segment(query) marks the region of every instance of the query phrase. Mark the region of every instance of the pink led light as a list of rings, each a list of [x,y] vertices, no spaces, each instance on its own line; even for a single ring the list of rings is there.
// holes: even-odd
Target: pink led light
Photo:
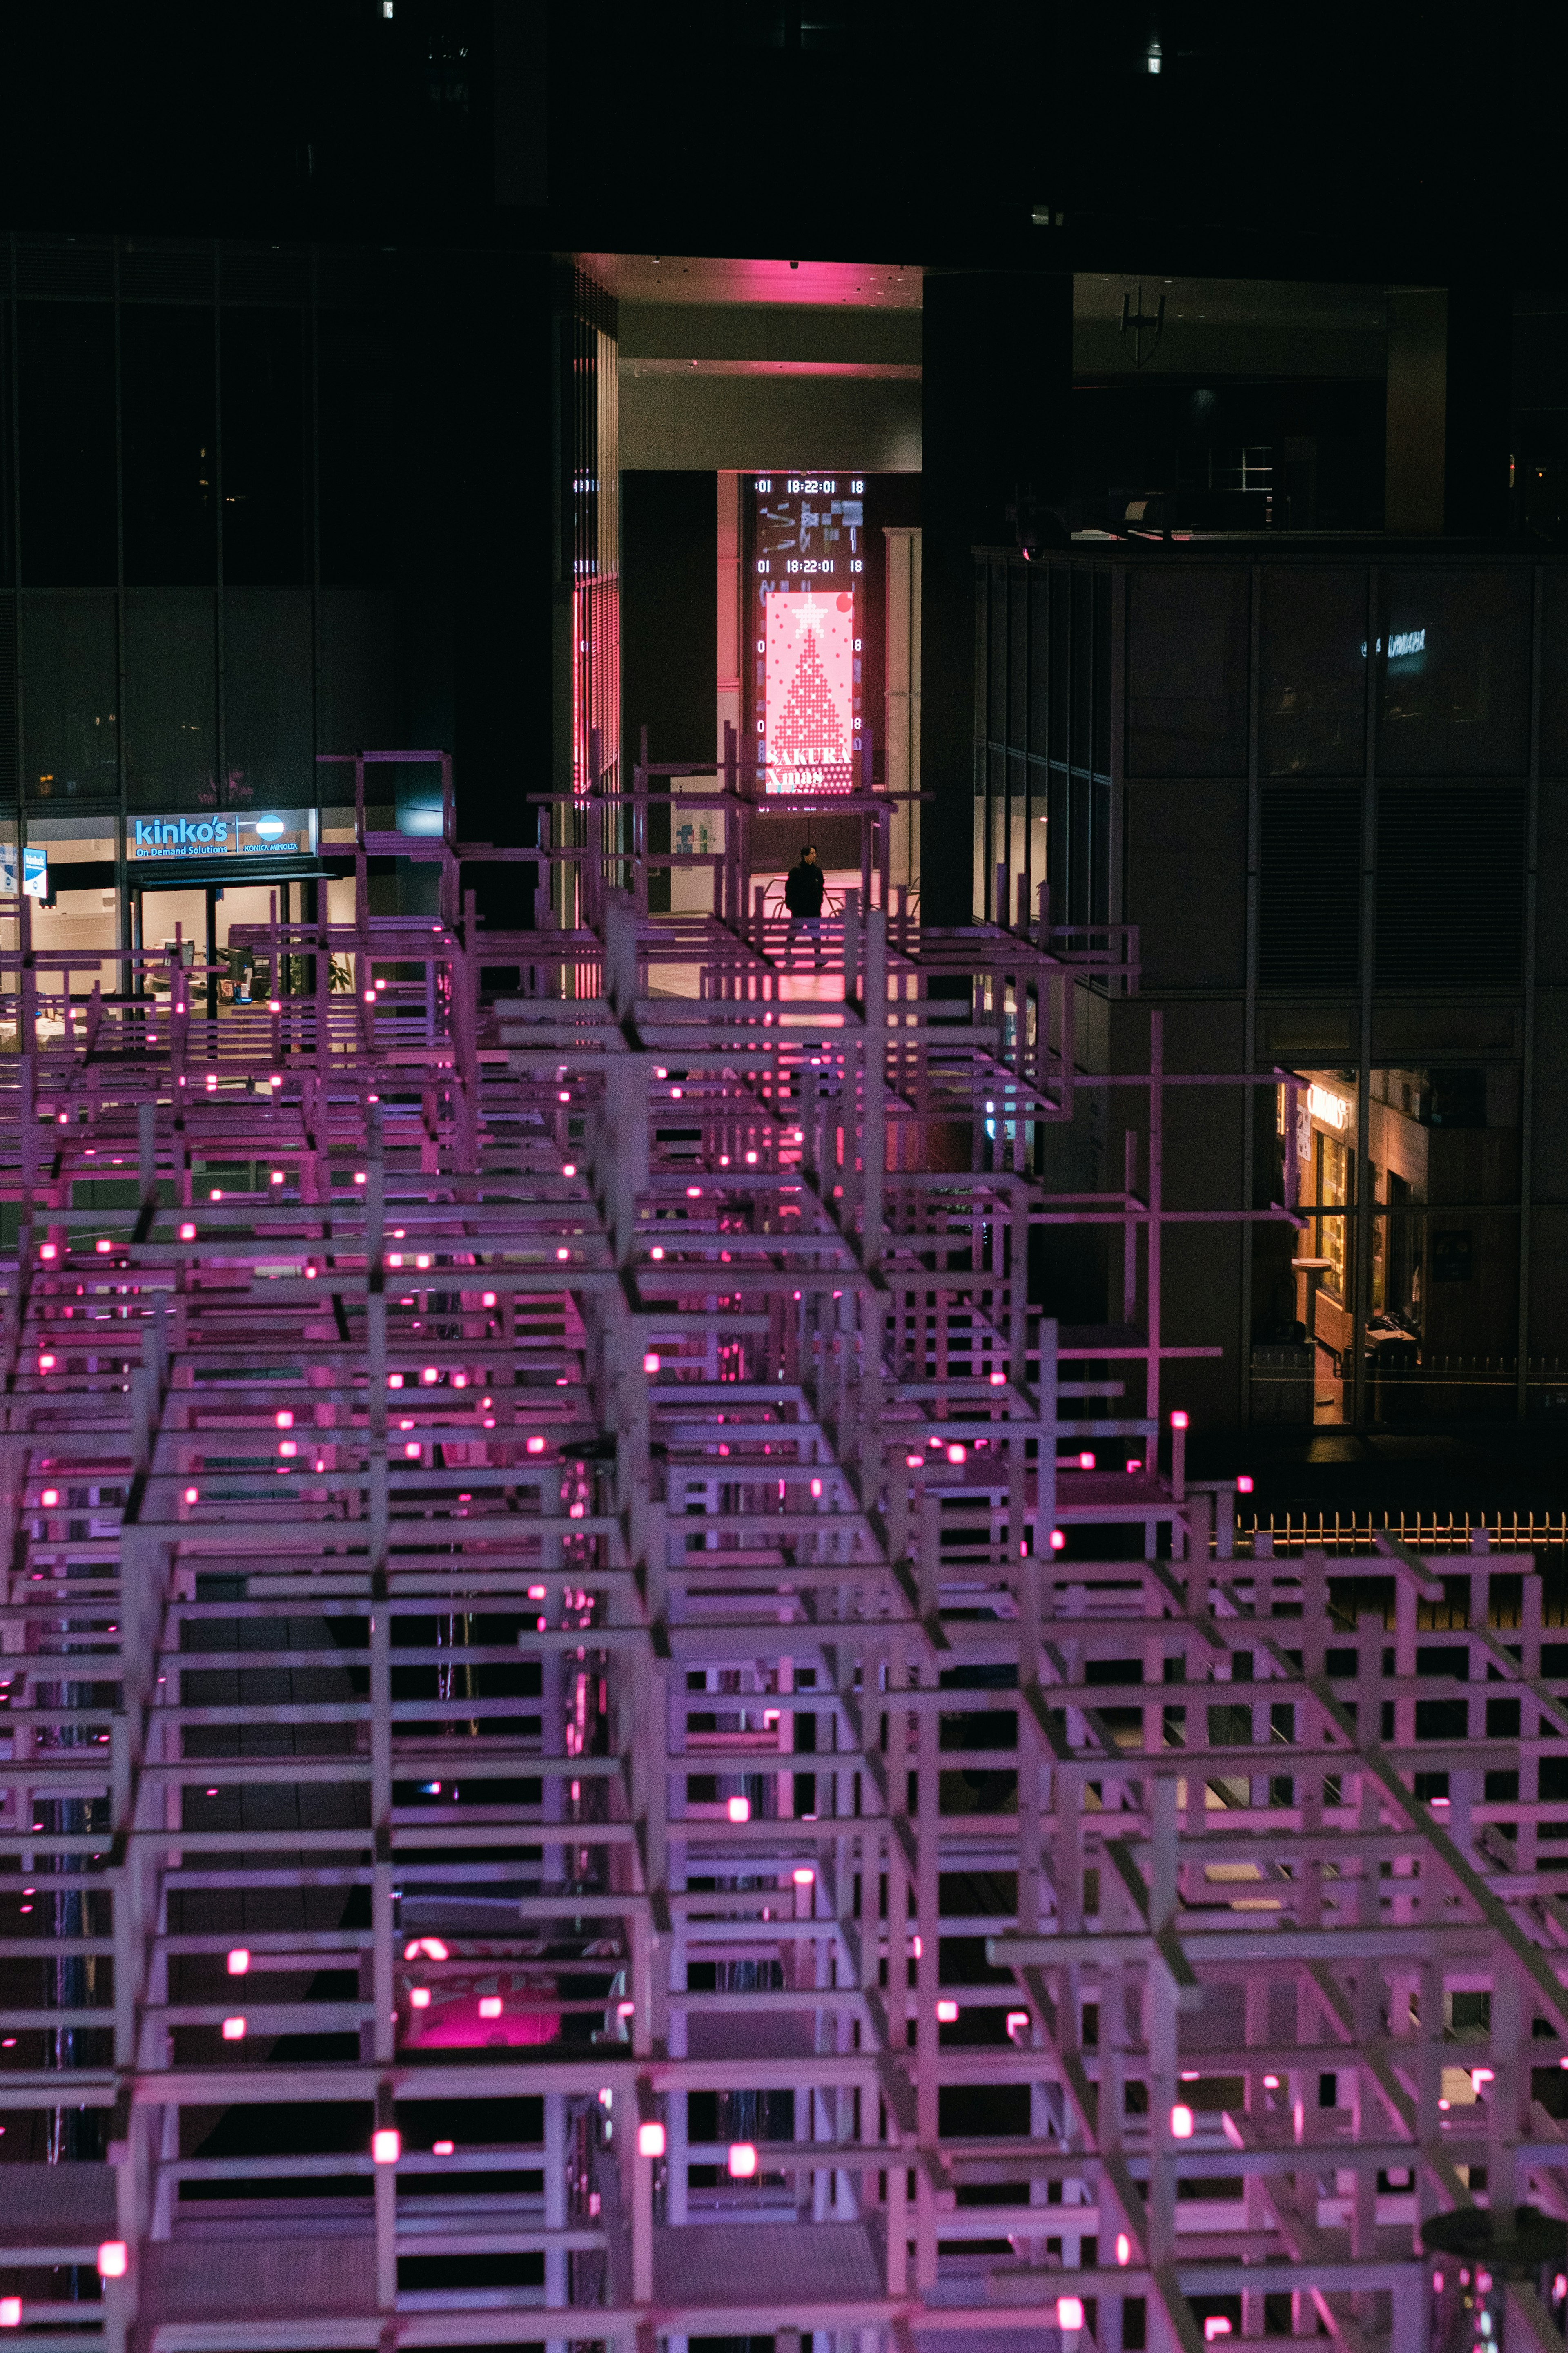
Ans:
[[[500,1996],[489,1996],[481,1998],[479,2003],[479,2014],[483,2019],[499,2019],[502,2014],[502,2001]]]
[[[1188,2105],[1179,2104],[1173,2106],[1170,2113],[1170,2127],[1173,2137],[1184,2140],[1193,2137],[1194,2129],[1194,2112]]]
[[[58,1254],[58,1246],[51,1242],[46,1241],[40,1246],[39,1254],[40,1258],[47,1261],[54,1261]]]
[[[935,2006],[935,2015],[939,2023],[949,2024],[956,2021],[959,2015],[959,2005],[955,2000],[949,1998],[939,1999]]]
[[[650,1251],[650,1258],[657,1262],[662,1261],[665,1255],[665,1251],[662,1246],[654,1246]]]
[[[409,1998],[411,2009],[423,2010],[430,2007],[431,1994],[429,1989],[416,1986],[410,1990]]]
[[[1250,1474],[1241,1474],[1237,1477],[1236,1484],[1237,1492],[1240,1493],[1250,1493],[1254,1492],[1254,1480]]]
[[[112,1249],[112,1241],[106,1238],[100,1238],[96,1242],[95,1247],[97,1253],[102,1255],[110,1254]]]
[[[923,1466],[924,1457],[918,1453],[910,1453],[906,1455],[906,1467],[910,1469],[919,1469]]]
[[[758,2168],[758,2153],[754,2145],[742,2142],[730,2145],[727,2157],[727,2171],[732,2179],[748,2179],[754,2176]]]
[[[1027,2035],[1030,2026],[1030,2014],[1026,2010],[1011,2010],[1006,2013],[1005,2029],[1009,2038],[1016,2041],[1019,2037]]]
[[[119,2240],[101,2242],[97,2250],[97,2270],[100,2277],[106,2280],[124,2278],[130,2266],[127,2242]]]
[[[51,1352],[42,1352],[37,1358],[39,1373],[46,1373],[53,1370],[57,1363],[56,1356]]]
[[[493,1292],[487,1292],[481,1294],[481,1303],[484,1307],[492,1309],[498,1304],[498,1294]]]
[[[225,2019],[222,2023],[222,2037],[226,2042],[237,2042],[246,2038],[247,2031],[247,2020],[242,2016],[232,2016]]]
[[[1092,1451],[1082,1451],[1078,1459],[1079,1468],[1085,1470],[1093,1470],[1096,1466],[1096,1457]]]
[[[814,1868],[808,1865],[795,1867],[793,1873],[793,1883],[798,1887],[808,1887],[814,1884],[816,1875]]]
[[[564,1177],[574,1177],[577,1172],[575,1164],[568,1163],[563,1163],[562,1173]]]
[[[379,2166],[393,2166],[399,2162],[402,2152],[401,2133],[395,2127],[383,2127],[375,2131],[372,2136],[371,2151],[374,2163]]]
[[[199,1489],[192,1484],[184,1490],[183,1499],[185,1504],[193,1505],[199,1501]]]
[[[294,1424],[294,1415],[291,1409],[282,1408],[275,1413],[275,1424],[278,1429],[285,1430],[291,1429]]]
[[[0,2327],[18,2327],[21,2324],[23,2305],[20,2296],[0,2297]]]
[[[650,1350],[645,1353],[642,1361],[642,1367],[646,1374],[657,1374],[660,1369],[660,1357],[658,1352]]]
[[[196,1237],[196,1229],[194,1223],[187,1221],[181,1225],[179,1231],[179,1239],[185,1241],[194,1240]]]
[[[734,1824],[743,1824],[749,1821],[751,1815],[750,1799],[743,1796],[731,1797],[727,1804],[728,1820]]]
[[[989,1377],[991,1387],[1002,1387],[1006,1385],[1006,1376],[1005,1372],[994,1371]]]
[[[820,1478],[813,1478],[810,1482],[810,1493],[814,1499],[820,1499],[823,1493],[823,1483]]]
[[[542,1436],[529,1437],[526,1442],[526,1451],[532,1456],[542,1454],[545,1451],[546,1440]]]
[[[965,1445],[954,1442],[948,1445],[945,1450],[947,1462],[957,1467],[967,1461],[967,1449]]]
[[[232,1977],[238,1977],[248,1973],[251,1962],[251,1954],[247,1948],[236,1947],[230,1949],[226,1956],[226,1971]]]
[[[637,2149],[639,2155],[651,2159],[662,2158],[666,2151],[666,2126],[660,2122],[653,2121],[639,2124],[637,2134]]]
[[[694,1199],[701,1198],[701,1187],[692,1186],[687,1188],[687,1198]]]
[[[432,2153],[438,2157],[448,2157],[455,2154],[455,2143],[447,2138],[432,2143]]]
[[[39,1497],[40,1507],[46,1510],[51,1510],[58,1506],[59,1500],[58,1491],[54,1488],[47,1488],[42,1491]]]
[[[409,1441],[405,1443],[404,1451],[405,1459],[410,1460],[417,1460],[421,1454],[421,1444],[417,1441]]]
[[[1131,2254],[1131,2244],[1127,2233],[1121,2232],[1117,2235],[1115,2245],[1115,2259],[1118,2265],[1124,2267],[1130,2263]]]
[[[438,1367],[434,1366],[426,1366],[421,1369],[421,1380],[426,1385],[435,1385],[439,1378]]]
[[[1184,1409],[1174,1409],[1170,1416],[1170,1426],[1174,1430],[1185,1430],[1189,1426],[1189,1414]]]
[[[1226,2316],[1215,2315],[1207,2317],[1205,2322],[1205,2342],[1211,2343],[1222,2337],[1232,2334],[1232,2323]]]
[[[1084,2305],[1080,2297],[1064,2295],[1057,2300],[1057,2321],[1058,2327],[1064,2330],[1080,2330],[1084,2324]]]
[[[1065,1532],[1059,1528],[1051,1530],[1049,1541],[1051,1551],[1059,1552],[1065,1548],[1066,1539]]]

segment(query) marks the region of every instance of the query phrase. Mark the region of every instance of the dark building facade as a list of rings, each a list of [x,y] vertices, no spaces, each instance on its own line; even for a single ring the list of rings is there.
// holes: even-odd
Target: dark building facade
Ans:
[[[1237,540],[1182,543],[1087,543],[1035,563],[996,554],[977,565],[973,872],[976,917],[1047,884],[1054,923],[1139,926],[1142,993],[1133,1001],[1100,990],[1081,1033],[1107,1072],[1146,1066],[1150,1008],[1163,1009],[1171,1070],[1279,1075],[1245,1092],[1193,1090],[1173,1103],[1164,1166],[1194,1208],[1278,1198],[1287,1163],[1306,1224],[1293,1242],[1271,1227],[1241,1242],[1194,1227],[1171,1269],[1185,1324],[1225,1353],[1183,1378],[1216,1416],[1386,1426],[1562,1410],[1568,1322],[1564,1266],[1562,903],[1568,786],[1568,586],[1559,562],[1457,544]],[[1075,1144],[1110,1166],[1121,1150],[1111,1092],[1100,1131]]]

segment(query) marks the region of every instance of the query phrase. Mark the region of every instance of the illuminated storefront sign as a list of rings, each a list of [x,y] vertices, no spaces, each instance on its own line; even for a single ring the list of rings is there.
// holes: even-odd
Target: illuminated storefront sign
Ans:
[[[1338,1132],[1342,1132],[1348,1124],[1351,1113],[1351,1105],[1347,1101],[1313,1083],[1310,1086],[1308,1098],[1311,1116]]]
[[[1406,659],[1425,653],[1426,647],[1426,633],[1425,626],[1391,634],[1386,642],[1386,654],[1390,660]],[[1380,638],[1374,642],[1374,650],[1381,655],[1384,650],[1384,641]],[[1363,640],[1360,647],[1361,655],[1364,658],[1367,650],[1366,642]]]
[[[42,848],[26,847],[22,851],[21,890],[27,896],[39,900],[47,899],[48,892],[47,851]],[[17,892],[17,852],[15,845],[0,845],[0,894],[16,895]]]
[[[284,813],[226,812],[214,816],[157,815],[132,818],[127,828],[127,856],[132,862],[310,855],[316,849],[314,809]]]

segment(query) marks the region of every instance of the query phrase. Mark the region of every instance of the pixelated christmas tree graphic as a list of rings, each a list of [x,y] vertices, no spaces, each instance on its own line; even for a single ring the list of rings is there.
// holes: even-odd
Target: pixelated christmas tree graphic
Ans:
[[[808,628],[771,746],[776,758],[787,765],[842,760],[845,756],[842,723],[820,660],[816,631]]]

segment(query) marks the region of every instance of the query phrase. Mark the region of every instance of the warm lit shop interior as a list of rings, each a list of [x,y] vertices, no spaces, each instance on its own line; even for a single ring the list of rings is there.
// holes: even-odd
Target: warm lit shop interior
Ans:
[[[1303,1069],[1276,1091],[1277,1146],[1301,1223],[1287,1269],[1280,1263],[1260,1290],[1259,1343],[1254,1350],[1255,1413],[1262,1419],[1384,1422],[1484,1408],[1489,1391],[1511,1406],[1519,1368],[1509,1350],[1517,1330],[1519,1072],[1512,1063],[1467,1068],[1374,1067],[1363,1097],[1357,1070]],[[1366,1282],[1358,1282],[1358,1250],[1366,1252]]]
[[[87,1000],[96,985],[108,993],[123,989],[127,977],[116,954],[138,947],[156,953],[181,943],[186,961],[205,967],[209,945],[216,953],[216,999],[219,1012],[244,994],[239,949],[230,950],[232,929],[306,919],[315,905],[327,921],[344,924],[353,920],[353,880],[326,872],[316,852],[265,860],[266,871],[254,881],[230,879],[246,860],[205,855],[189,862],[188,880],[166,860],[138,860],[133,851],[134,817],[127,823],[128,856],[118,867],[116,828],[111,814],[30,819],[26,842],[34,858],[28,892],[32,944],[37,953],[83,957],[72,969],[72,998]],[[353,845],[353,811],[292,811],[274,822],[329,853]],[[267,957],[247,950],[250,980],[268,981]],[[64,1028],[60,1015],[47,1011],[39,1018],[45,1036]],[[150,967],[146,985],[156,991],[167,986],[165,974]],[[287,992],[292,976],[284,969],[279,984]]]

